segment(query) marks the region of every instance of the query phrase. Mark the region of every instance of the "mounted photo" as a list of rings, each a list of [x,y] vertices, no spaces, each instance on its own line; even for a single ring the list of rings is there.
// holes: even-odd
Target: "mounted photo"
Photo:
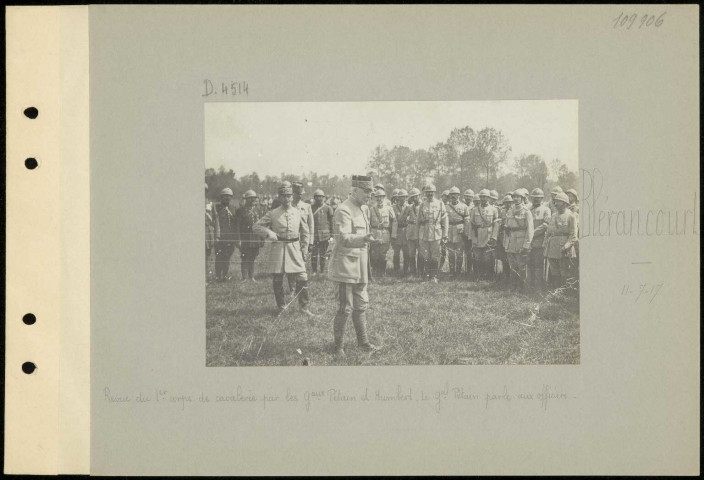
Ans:
[[[205,103],[205,201],[206,365],[214,367],[261,366],[454,365],[556,365],[580,363],[579,266],[578,101],[569,100],[501,101],[450,101]]]

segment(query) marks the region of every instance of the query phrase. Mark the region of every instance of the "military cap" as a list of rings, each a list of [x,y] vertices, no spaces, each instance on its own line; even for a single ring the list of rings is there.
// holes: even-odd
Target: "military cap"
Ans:
[[[574,189],[570,189],[565,192],[566,194],[570,194],[574,195],[574,196],[577,200],[579,199],[577,191]]]
[[[298,182],[294,182],[293,184],[292,182],[292,188],[295,193],[303,194],[305,191],[302,183]]]
[[[404,189],[399,189],[397,196],[400,197],[408,197],[408,192]]]
[[[361,188],[367,190],[373,190],[373,182],[372,177],[368,176],[360,175],[353,175],[351,185],[353,187]]]
[[[474,194],[473,190],[469,189],[467,189],[464,193],[465,196],[473,197],[474,195]]]
[[[565,193],[559,192],[561,193],[557,193],[554,199],[554,201],[561,201],[569,205],[569,199]]]
[[[290,183],[288,182],[283,182],[278,188],[278,194],[282,195],[286,195],[293,194],[293,189]]]
[[[420,195],[420,190],[414,187],[412,187],[408,195],[409,197],[410,198]]]
[[[490,197],[490,191],[487,189],[482,189],[481,191],[480,189],[479,195],[480,197],[484,196],[486,197]]]
[[[257,198],[257,195],[255,191],[251,190],[247,190],[244,194],[244,198]]]
[[[432,192],[436,192],[436,187],[432,184],[426,184],[423,188],[423,192],[425,193]]]
[[[449,194],[460,194],[460,191],[458,187],[452,187],[449,191],[448,190]]]
[[[318,190],[315,190],[313,197],[320,196],[325,196],[324,192],[320,189],[316,189]]]
[[[532,197],[539,198],[543,198],[544,196],[544,192],[539,188],[534,188],[530,195]]]
[[[220,193],[221,196],[226,195],[233,196],[233,193],[231,189],[229,188],[223,188]]]
[[[563,191],[561,187],[559,186],[557,186],[552,189],[551,194],[554,194],[563,193]]]
[[[374,192],[374,196],[386,196],[386,193],[384,189],[382,188],[377,188]]]
[[[447,196],[451,193],[450,192],[449,190],[445,190],[442,192],[442,196]]]
[[[511,203],[513,202],[512,198],[510,194],[508,194],[504,196],[502,200],[502,203]]]

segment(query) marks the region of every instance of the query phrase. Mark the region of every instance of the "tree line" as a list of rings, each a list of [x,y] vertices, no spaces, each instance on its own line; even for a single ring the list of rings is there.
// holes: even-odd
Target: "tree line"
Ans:
[[[390,188],[402,188],[409,189],[414,186],[420,188],[429,181],[433,182],[439,191],[456,186],[463,191],[468,188],[478,191],[483,188],[495,189],[501,194],[523,187],[531,190],[537,187],[548,190],[559,184],[563,189],[578,188],[578,175],[557,158],[547,161],[537,154],[523,154],[516,156],[512,162],[508,162],[511,147],[508,138],[499,130],[488,127],[477,131],[467,126],[452,130],[446,140],[435,144],[426,149],[412,149],[406,146],[395,146],[391,148],[381,145],[374,148],[366,162],[366,173],[374,177],[374,183],[381,183]],[[321,189],[328,195],[338,194],[345,199],[351,185],[351,178],[346,175],[320,175],[314,172],[298,175],[282,173],[278,176],[268,175],[261,179],[256,172],[238,177],[234,171],[221,166],[217,169],[208,168],[204,173],[209,197],[216,197],[222,188],[229,187],[237,195],[251,189],[262,195],[276,195],[277,186],[284,180],[303,183],[307,191],[307,196],[311,196],[314,189]]]

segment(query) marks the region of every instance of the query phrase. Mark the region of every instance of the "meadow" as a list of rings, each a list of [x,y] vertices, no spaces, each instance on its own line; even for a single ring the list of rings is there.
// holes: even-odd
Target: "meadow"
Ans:
[[[230,273],[233,279],[224,283],[209,282],[206,288],[206,366],[361,365],[413,365],[576,364],[580,362],[579,297],[576,286],[550,291],[523,293],[511,292],[504,284],[486,281],[473,282],[466,278],[453,279],[445,272],[436,285],[413,277],[398,278],[392,275],[374,280],[369,286],[370,305],[367,318],[371,341],[382,348],[371,354],[358,351],[352,321],[348,322],[345,335],[346,358],[339,360],[332,355],[332,323],[337,307],[337,286],[322,275],[311,277],[309,282],[310,308],[316,315],[312,320],[299,311],[297,299],[293,299],[285,314],[277,316],[270,276],[258,274],[255,282],[240,283],[240,262],[237,250],[232,258]]]

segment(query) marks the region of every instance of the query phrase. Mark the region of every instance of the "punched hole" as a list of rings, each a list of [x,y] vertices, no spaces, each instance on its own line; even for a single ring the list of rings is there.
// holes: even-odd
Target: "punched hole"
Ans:
[[[26,374],[31,374],[37,369],[36,365],[32,362],[24,362],[22,365],[22,371]]]
[[[32,325],[36,323],[36,317],[35,315],[31,313],[26,313],[22,318],[23,322],[27,325]]]
[[[32,170],[38,167],[38,161],[34,158],[27,158],[25,161],[25,165],[27,169]]]
[[[39,113],[37,108],[33,107],[28,108],[24,110],[24,115],[31,119],[36,119]]]

